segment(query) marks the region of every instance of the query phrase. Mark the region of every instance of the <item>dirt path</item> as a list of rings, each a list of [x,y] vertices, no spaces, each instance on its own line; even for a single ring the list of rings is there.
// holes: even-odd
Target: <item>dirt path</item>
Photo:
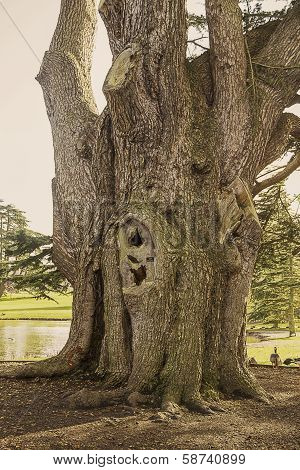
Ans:
[[[153,421],[153,417],[158,410],[141,409],[137,410],[127,406],[116,406],[99,410],[65,410],[61,404],[61,396],[64,392],[81,389],[83,382],[63,379],[21,380],[0,379],[0,449],[161,449],[300,449],[300,371],[296,369],[281,369],[274,371],[268,368],[255,368],[254,371],[262,385],[276,397],[270,406],[249,400],[225,400],[221,403],[228,412],[205,417],[192,413],[186,413],[178,420]],[[89,385],[95,387],[95,383]]]

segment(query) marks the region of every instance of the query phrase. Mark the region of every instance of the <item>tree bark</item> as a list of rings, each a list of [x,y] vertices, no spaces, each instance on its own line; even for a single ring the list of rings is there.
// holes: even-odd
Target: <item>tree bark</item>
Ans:
[[[266,399],[266,394],[257,384],[246,365],[245,338],[246,304],[261,233],[251,194],[271,133],[278,121],[274,118],[265,133],[253,132],[256,115],[265,106],[263,98],[257,112],[248,85],[251,69],[242,29],[241,14],[236,0],[207,0],[206,4],[212,49],[190,65],[186,60],[186,13],[184,0],[161,0],[143,1],[101,0],[99,10],[107,28],[114,61],[103,86],[108,108],[98,116],[91,90],[90,73],[97,4],[92,0],[62,0],[59,20],[50,49],[46,54],[38,79],[42,86],[53,133],[56,173],[53,185],[54,213],[54,260],[74,287],[73,316],[69,340],[59,356],[40,363],[7,371],[1,375],[56,375],[84,368],[99,375],[103,389],[117,389],[116,394],[81,393],[69,402],[93,407],[114,398],[140,393],[154,396],[166,411],[176,412],[179,403],[206,415],[219,407],[211,401],[216,399],[220,391]],[[255,34],[248,38],[248,48],[258,54],[264,54]],[[299,74],[294,73],[290,92],[280,88],[284,100],[291,100]],[[260,30],[268,41],[280,26]],[[293,21],[283,22],[279,28],[294,28]],[[278,116],[277,95],[274,105]]]

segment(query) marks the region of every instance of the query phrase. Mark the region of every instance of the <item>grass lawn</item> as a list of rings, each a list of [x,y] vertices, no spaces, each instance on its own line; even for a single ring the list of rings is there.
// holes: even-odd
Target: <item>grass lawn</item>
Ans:
[[[253,341],[247,346],[248,356],[249,358],[254,357],[259,364],[270,364],[270,356],[273,351],[275,346],[278,348],[278,354],[283,362],[286,358],[300,358],[300,336],[296,337],[278,338],[270,339],[265,341],[261,341],[254,343]]]
[[[66,320],[71,319],[71,312],[72,296],[71,294],[61,295],[55,293],[51,295],[57,302],[43,299],[38,300],[25,293],[20,294],[5,295],[7,296],[0,298],[0,320],[33,319]]]
[[[71,319],[71,314],[72,294],[65,295],[53,294],[52,295],[56,302],[42,299],[38,300],[25,293],[8,295],[0,299],[0,320],[24,320],[28,319],[51,320],[67,320]],[[300,336],[297,337],[275,338],[259,341],[254,337],[248,337],[247,345],[248,353],[248,357],[254,357],[259,364],[270,364],[270,355],[273,351],[276,345],[282,361],[289,357],[295,358],[300,356]],[[259,329],[262,333],[271,327],[269,325],[255,324],[255,330]],[[285,328],[287,324],[281,324],[278,329]],[[253,324],[248,326],[249,330],[253,330]],[[300,330],[300,325],[298,321],[298,330]]]

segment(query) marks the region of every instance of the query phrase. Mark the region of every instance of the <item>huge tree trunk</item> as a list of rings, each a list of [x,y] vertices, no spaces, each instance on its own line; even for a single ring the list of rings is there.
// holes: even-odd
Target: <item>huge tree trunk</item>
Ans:
[[[251,194],[256,175],[263,163],[266,148],[273,129],[284,108],[284,104],[276,100],[265,126],[255,127],[251,104],[254,98],[247,84],[249,72],[238,1],[206,1],[212,51],[189,64],[186,60],[186,13],[184,0],[161,0],[143,1],[101,0],[100,13],[107,27],[114,60],[103,87],[108,107],[99,117],[92,95],[90,81],[91,52],[96,21],[95,0],[62,0],[60,18],[50,49],[46,54],[38,79],[42,86],[53,132],[56,168],[54,186],[54,258],[58,266],[74,286],[73,318],[69,340],[58,357],[17,370],[18,375],[56,375],[80,368],[96,372],[107,389],[119,387],[121,395],[136,392],[156,395],[166,410],[174,410],[180,402],[201,412],[211,412],[202,397],[215,398],[220,391],[258,397],[265,396],[246,366],[245,338],[246,302],[261,234]],[[262,114],[267,106],[262,84],[255,105]],[[287,100],[296,94],[299,76],[289,72],[291,83]],[[248,46],[253,55],[261,53],[255,34]],[[88,398],[86,394],[80,397],[81,402],[101,403]],[[273,29],[263,34],[275,34]]]

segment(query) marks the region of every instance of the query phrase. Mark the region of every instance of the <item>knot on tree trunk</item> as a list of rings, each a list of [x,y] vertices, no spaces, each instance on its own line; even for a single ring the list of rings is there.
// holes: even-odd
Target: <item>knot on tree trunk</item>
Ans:
[[[225,265],[231,271],[235,271],[241,268],[241,255],[240,238],[242,234],[246,235],[245,228],[246,226],[249,238],[252,231],[257,232],[257,230],[252,230],[255,227],[261,232],[259,220],[253,202],[252,197],[247,185],[242,179],[238,177],[221,193],[218,202],[219,230],[219,241],[224,250],[225,255],[224,260]],[[251,226],[251,231],[249,228]]]
[[[110,93],[118,90],[125,87],[126,83],[131,78],[131,70],[135,67],[137,60],[137,54],[140,50],[140,46],[136,43],[132,43],[126,48],[118,55],[109,71],[104,84],[103,89],[104,93]]]

